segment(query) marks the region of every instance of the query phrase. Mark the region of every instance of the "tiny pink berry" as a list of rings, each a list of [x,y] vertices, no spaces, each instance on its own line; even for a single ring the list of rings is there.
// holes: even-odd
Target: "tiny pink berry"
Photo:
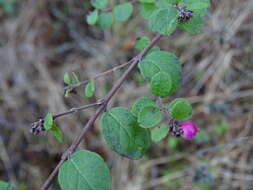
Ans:
[[[183,131],[183,134],[181,136],[185,139],[193,139],[196,135],[199,130],[196,125],[192,122],[187,122],[189,121],[180,123],[180,127]]]

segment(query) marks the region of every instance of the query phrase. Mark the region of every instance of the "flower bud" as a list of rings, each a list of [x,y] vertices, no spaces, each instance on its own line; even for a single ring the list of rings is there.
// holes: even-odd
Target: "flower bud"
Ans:
[[[199,130],[196,125],[192,122],[187,122],[189,121],[180,123],[180,129],[184,130],[183,131],[182,135],[181,136],[185,139],[193,139],[196,135]]]

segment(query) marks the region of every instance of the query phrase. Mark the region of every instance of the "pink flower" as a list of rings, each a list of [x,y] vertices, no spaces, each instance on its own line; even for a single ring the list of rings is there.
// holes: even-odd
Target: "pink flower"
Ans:
[[[193,139],[196,135],[199,130],[196,125],[192,122],[187,122],[189,121],[180,123],[180,127],[183,131],[183,134],[181,136],[185,139]]]

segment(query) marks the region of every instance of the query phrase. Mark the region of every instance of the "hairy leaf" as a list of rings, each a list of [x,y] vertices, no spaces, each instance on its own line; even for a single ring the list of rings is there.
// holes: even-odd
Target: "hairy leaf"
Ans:
[[[58,126],[57,128],[57,125],[54,123],[51,129],[51,130],[53,133],[53,134],[57,140],[61,143],[63,142],[63,135],[61,130]]]
[[[115,20],[121,21],[125,21],[128,20],[131,15],[133,11],[133,7],[132,3],[124,3],[119,5],[118,5],[113,8],[113,12],[114,14]]]
[[[101,13],[99,16],[98,23],[101,29],[106,30],[106,29],[110,29],[113,22],[113,14],[111,13]]]
[[[169,131],[169,126],[167,124],[163,124],[159,127],[157,127],[151,131],[151,137],[152,141],[157,142],[161,141],[164,138],[168,135]]]
[[[53,126],[53,118],[52,113],[48,112],[45,118],[44,119],[44,126],[45,130],[47,130],[48,131],[49,129],[50,131]]]
[[[99,11],[95,10],[94,11],[90,13],[87,17],[87,22],[89,25],[93,25],[97,23],[98,19],[98,12]]]
[[[139,123],[141,127],[146,128],[150,128],[155,126],[159,124],[163,118],[163,114],[158,106],[156,106],[150,105],[152,106],[147,106],[142,109],[139,113],[138,116],[138,123]]]
[[[139,113],[144,107],[152,105],[156,105],[156,103],[151,99],[147,97],[140,97],[142,98],[137,99],[132,106],[131,110],[133,114],[137,117]]]
[[[102,158],[97,154],[86,150],[82,150],[75,153],[66,161],[62,165],[59,170],[58,179],[60,186],[62,190],[110,190],[112,189],[110,172],[107,166]]]
[[[92,97],[94,94],[95,88],[95,84],[93,80],[89,81],[85,88],[85,96],[88,98]]]
[[[162,98],[167,96],[171,94],[172,84],[172,80],[170,75],[164,72],[159,72],[152,77],[150,85],[150,91],[156,96],[162,97]]]
[[[78,77],[75,72],[72,72],[71,83],[72,84],[79,84],[80,82],[79,78]]]
[[[154,51],[146,56],[146,58],[138,64],[138,66],[141,72],[144,77],[150,79],[156,74],[159,72],[164,72],[171,76],[172,82],[171,94],[172,93],[174,93],[181,86],[182,74],[182,70],[180,62],[174,54],[164,51]]]
[[[157,32],[165,35],[169,35],[176,29],[178,22],[178,11],[174,8],[171,6],[167,7],[169,8],[164,8],[158,9],[155,11],[153,13],[150,17],[149,24],[150,29],[154,32]]]
[[[176,99],[172,101],[169,105],[169,112],[172,117],[177,119],[180,120],[187,120],[191,118],[192,114],[192,107],[189,101],[183,98],[176,98]]]
[[[142,37],[136,41],[135,49],[136,47],[136,49],[141,51],[150,44],[151,41],[150,40],[148,37]]]
[[[193,13],[193,17],[190,20],[182,22],[181,20],[178,25],[180,29],[185,30],[185,31],[190,33],[193,34],[197,34],[201,32],[202,31],[203,23],[203,15],[202,17],[203,11],[196,11]]]
[[[193,10],[206,9],[210,7],[210,0],[181,0],[179,4],[182,6],[186,6],[188,8],[186,9]]]
[[[118,107],[119,108],[114,108],[104,113],[101,119],[101,123],[102,127],[103,135],[108,145],[115,151],[121,155],[128,157],[128,158],[136,160],[141,158],[149,147],[151,142],[149,130],[141,128],[138,124],[136,118],[128,108],[124,108]]]
[[[71,80],[68,73],[64,73],[64,83],[67,84],[71,84]]]
[[[140,14],[143,18],[148,19],[149,19],[152,14],[156,9],[156,5],[153,3],[143,3],[141,4],[140,4],[139,8]]]

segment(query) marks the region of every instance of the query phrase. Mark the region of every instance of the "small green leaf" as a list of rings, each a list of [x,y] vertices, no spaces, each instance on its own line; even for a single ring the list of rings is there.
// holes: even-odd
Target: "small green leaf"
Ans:
[[[159,72],[164,72],[171,76],[172,82],[172,86],[171,93],[174,93],[181,86],[182,76],[182,70],[181,65],[178,59],[174,54],[164,51],[153,51],[146,56],[144,60],[139,63],[138,66],[143,76],[144,77],[150,79],[156,74]]]
[[[0,181],[0,190],[14,190],[14,188],[9,184],[3,181]]]
[[[80,151],[76,152],[66,161],[62,165],[59,170],[58,179],[60,186],[62,190],[111,190],[112,186],[111,177],[109,169],[103,159],[96,153],[85,150]]]
[[[88,98],[92,97],[94,94],[95,89],[95,85],[94,80],[90,80],[92,81],[89,81],[85,88],[85,96]]]
[[[138,99],[134,102],[134,103],[131,108],[132,113],[136,116],[138,116],[139,112],[145,107],[147,106],[151,106],[151,105],[153,106],[157,104],[151,99],[147,97],[142,97]]]
[[[171,94],[172,84],[172,80],[170,75],[164,72],[159,72],[152,77],[150,85],[150,91],[156,96],[162,97],[162,98],[167,96]]]
[[[190,20],[182,22],[183,21],[180,21],[178,27],[179,25],[179,28],[183,30],[192,34],[197,34],[201,32],[204,24],[203,23],[203,16],[200,14],[203,14],[203,11],[197,12],[198,11],[194,12],[193,16]]]
[[[71,89],[67,89],[66,91],[65,89],[64,97],[67,98],[68,98],[70,93],[71,93]]]
[[[136,118],[128,108],[113,108],[102,115],[101,122],[102,129],[104,138],[109,146],[115,151],[119,154],[135,160],[141,159],[151,144],[150,133],[148,129],[141,128],[138,124]]]
[[[156,9],[156,7],[154,3],[143,3],[141,4],[140,4],[139,8],[140,14],[143,18],[148,19],[149,19],[152,14]]]
[[[72,84],[79,84],[80,82],[79,78],[78,77],[75,73],[76,72],[72,72],[71,83]]]
[[[60,128],[55,125],[57,124],[54,123],[51,129],[51,130],[53,133],[53,134],[60,143],[64,142],[63,141],[63,134]]]
[[[138,117],[138,123],[139,123],[141,127],[146,128],[150,128],[155,126],[159,124],[163,118],[163,114],[158,106],[146,106],[139,112]]]
[[[101,29],[106,30],[106,29],[110,29],[113,22],[113,14],[111,13],[101,13],[99,16],[98,23]]]
[[[171,7],[158,9],[157,10],[153,12],[153,13],[150,17],[149,26],[150,28],[153,32],[157,32],[166,35],[170,35],[176,29],[178,22],[178,11],[174,8],[170,6]]]
[[[53,118],[52,113],[48,112],[45,118],[44,119],[44,127],[46,131],[51,130],[53,126]]]
[[[94,8],[99,9],[105,9],[106,8],[108,4],[108,0],[91,0],[91,3]]]
[[[64,77],[64,83],[67,84],[71,84],[71,80],[67,72],[66,74],[65,72]]]
[[[125,21],[128,20],[131,15],[133,11],[133,7],[132,3],[124,3],[119,5],[118,5],[113,8],[113,12],[115,17],[115,20],[121,21]]]
[[[164,138],[168,135],[169,131],[169,126],[167,124],[163,124],[159,127],[157,127],[151,131],[151,137],[152,141],[157,142],[161,141]]]
[[[190,10],[195,10],[206,9],[210,7],[210,0],[183,0],[181,1],[180,1],[179,5],[183,6],[187,6],[185,7]]]
[[[192,107],[189,101],[183,98],[176,98],[176,99],[172,101],[169,105],[169,112],[172,117],[177,119],[180,120],[187,120],[191,118],[192,114]]]
[[[149,38],[147,37],[142,37],[136,41],[135,49],[136,47],[136,49],[141,51],[147,47],[150,43],[151,42]]]
[[[98,19],[98,12],[99,11],[95,10],[94,11],[90,13],[87,17],[87,22],[89,25],[93,25],[97,23]]]

